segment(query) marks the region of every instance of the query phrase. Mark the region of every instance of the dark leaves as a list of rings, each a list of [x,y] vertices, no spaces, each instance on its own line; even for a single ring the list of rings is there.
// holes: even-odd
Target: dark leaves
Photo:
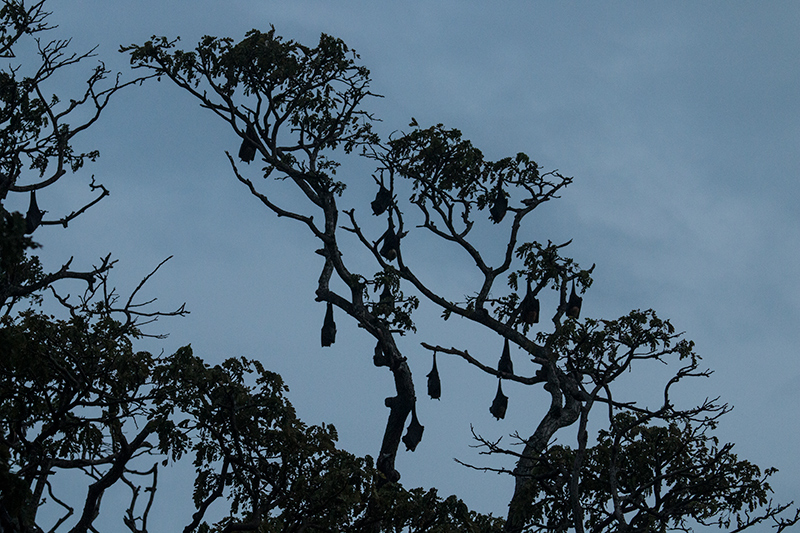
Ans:
[[[508,398],[503,394],[501,384],[503,380],[498,380],[498,384],[497,393],[495,397],[489,410],[492,415],[499,420],[504,418],[505,416],[508,404]]]
[[[321,343],[322,347],[329,347],[335,342],[336,330],[336,326],[333,317],[333,309],[332,304],[328,301],[326,313],[321,333]]]

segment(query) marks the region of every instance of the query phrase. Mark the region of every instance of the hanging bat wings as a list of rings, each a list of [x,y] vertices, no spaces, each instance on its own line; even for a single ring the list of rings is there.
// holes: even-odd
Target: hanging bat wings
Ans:
[[[389,366],[389,362],[386,356],[380,341],[378,341],[374,350],[373,360],[373,364],[377,367],[385,366]]]
[[[390,288],[390,286],[387,282],[379,298],[378,305],[379,306],[376,312],[377,313],[389,315],[393,312],[394,308],[395,300]]]
[[[32,234],[41,223],[44,211],[39,210],[36,199],[35,190],[31,190],[30,201],[29,208],[26,215],[26,234]]]
[[[505,339],[504,346],[501,357],[498,363],[498,372],[504,373],[513,374],[513,363],[510,356],[509,342],[508,339]]]
[[[519,312],[520,320],[529,325],[539,322],[540,304],[537,298],[533,294],[530,280],[527,283],[527,292],[520,305]]]
[[[567,316],[575,319],[579,318],[580,311],[582,303],[582,297],[579,297],[576,293],[574,280],[571,291],[571,292],[566,308],[566,312]]]
[[[508,404],[508,398],[503,394],[501,384],[503,380],[498,380],[498,387],[496,397],[495,397],[489,410],[492,415],[499,420],[504,418],[505,416]]]
[[[246,131],[246,135],[241,144],[238,155],[242,161],[248,163],[252,162],[255,158],[257,150],[257,145],[255,141],[257,138],[257,132],[252,124],[248,124]]]
[[[496,224],[502,221],[508,209],[508,199],[501,187],[500,188],[498,185],[493,203],[490,209],[490,219]]]
[[[402,439],[408,450],[413,452],[421,440],[424,428],[418,421],[415,408],[412,408],[412,418],[407,430],[406,434]]]
[[[333,308],[332,303],[328,302],[325,316],[321,332],[321,343],[322,347],[329,347],[335,342],[336,330],[336,326],[333,317]]]
[[[389,190],[385,188],[385,187],[382,183],[378,192],[375,198],[371,203],[372,210],[374,215],[380,215],[386,211],[391,204],[392,196]]]
[[[427,376],[428,379],[427,382],[428,393],[431,399],[440,399],[441,395],[441,384],[436,361],[436,351],[433,354],[433,364],[431,372]]]
[[[390,220],[390,224],[387,230],[378,241],[383,241],[383,244],[380,249],[379,252],[381,256],[390,261],[396,259],[399,252],[400,239],[400,235],[396,234]]]

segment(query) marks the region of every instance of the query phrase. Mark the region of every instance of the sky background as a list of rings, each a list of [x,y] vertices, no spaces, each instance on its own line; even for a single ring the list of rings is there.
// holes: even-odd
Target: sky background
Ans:
[[[183,48],[192,48],[203,34],[241,39],[247,30],[276,28],[278,34],[313,47],[322,32],[344,39],[371,71],[372,91],[384,96],[364,105],[383,121],[375,126],[383,138],[406,127],[413,116],[424,127],[438,123],[459,129],[491,160],[525,152],[545,168],[576,178],[559,199],[536,210],[524,227],[524,240],[574,242],[565,252],[587,268],[595,262],[594,285],[584,297],[583,317],[616,318],[635,308],[653,308],[691,338],[713,376],[681,387],[687,402],[718,396],[736,408],[724,418],[718,433],[743,458],[781,470],[771,481],[778,501],[800,500],[797,325],[800,318],[798,178],[800,163],[800,4],[787,2],[411,2],[119,1],[51,2],[53,38],[71,38],[75,52],[93,47],[110,68],[132,77],[118,45],[145,42],[152,35],[180,36]],[[170,334],[168,339],[139,347],[168,353],[187,343],[211,364],[238,355],[254,358],[283,375],[300,418],[309,424],[334,423],[342,446],[353,453],[377,455],[388,413],[382,399],[394,394],[390,372],[371,366],[373,340],[340,313],[336,345],[322,350],[318,341],[325,307],[313,299],[322,260],[314,252],[319,246],[304,226],[273,216],[234,178],[224,153],[240,144],[229,127],[167,82],[151,82],[118,95],[96,125],[76,142],[78,149],[100,149],[100,161],[39,195],[39,206],[55,219],[83,204],[92,173],[112,194],[66,229],[46,225],[35,233],[51,271],[75,254],[74,267],[90,264],[110,252],[120,261],[111,278],[125,295],[166,256],[175,255],[144,290],[165,311],[186,302],[190,316],[157,322],[149,332]],[[497,382],[458,359],[438,356],[443,390],[441,402],[424,395],[431,358],[418,342],[456,346],[494,364],[503,343],[455,318],[443,324],[436,309],[424,304],[416,315],[419,334],[398,341],[414,373],[424,437],[416,452],[399,451],[397,465],[406,486],[438,487],[442,495],[458,494],[475,510],[503,515],[514,484],[509,477],[468,470],[454,461],[513,466],[481,457],[471,447],[470,426],[488,438],[531,433],[548,406],[547,393],[517,384],[504,384],[510,401],[507,419],[498,422],[488,413]],[[454,299],[476,291],[476,272],[470,261],[420,239],[410,265]],[[353,208],[369,224],[369,202],[375,194],[370,162],[354,156],[345,162],[338,176],[350,186],[338,205]],[[662,369],[640,368],[623,379],[626,398],[655,402],[664,376]],[[187,482],[177,471],[160,475],[164,532],[171,529],[169,510],[190,500],[177,489]],[[481,245],[491,251],[511,223],[482,229]],[[67,98],[78,68],[52,90]],[[521,352],[511,350],[518,373],[532,374]],[[573,444],[575,430],[567,429],[560,441]],[[259,167],[250,165],[245,176],[255,178]]]

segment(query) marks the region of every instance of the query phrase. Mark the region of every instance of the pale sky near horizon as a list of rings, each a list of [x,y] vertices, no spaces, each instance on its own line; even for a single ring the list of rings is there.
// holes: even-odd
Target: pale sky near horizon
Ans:
[[[772,480],[776,501],[800,500],[799,440],[800,365],[798,361],[800,197],[800,4],[785,2],[462,2],[181,1],[78,1],[51,4],[54,38],[72,38],[76,52],[98,45],[97,55],[112,68],[132,77],[118,45],[148,41],[151,35],[180,36],[182,48],[192,48],[203,34],[242,38],[247,30],[274,27],[282,37],[315,46],[322,31],[345,40],[371,71],[372,91],[384,96],[364,105],[382,120],[375,127],[384,138],[416,119],[423,126],[441,123],[459,129],[491,160],[526,152],[546,170],[555,169],[576,179],[561,198],[535,212],[526,228],[530,240],[574,241],[566,253],[587,267],[596,262],[593,287],[584,297],[583,317],[615,318],[637,308],[653,308],[696,342],[696,351],[715,374],[683,387],[688,398],[720,397],[735,407],[719,427],[722,440],[735,442],[738,457],[781,470]],[[223,151],[239,148],[233,132],[190,97],[164,81],[130,89],[115,99],[78,147],[101,150],[101,158],[58,189],[59,196],[38,195],[42,209],[70,212],[86,195],[91,174],[111,189],[111,196],[68,228],[44,227],[35,233],[52,270],[72,255],[85,265],[110,252],[120,261],[112,276],[124,294],[166,256],[175,255],[148,286],[164,309],[186,302],[191,315],[153,325],[170,338],[147,348],[169,352],[186,343],[211,363],[236,355],[256,358],[283,375],[300,418],[309,424],[334,423],[343,448],[360,455],[377,455],[387,415],[382,399],[394,394],[389,371],[371,366],[373,340],[340,315],[336,345],[321,350],[318,335],[325,307],[313,301],[321,260],[313,253],[319,246],[304,227],[271,214],[234,179]],[[399,341],[415,376],[424,439],[414,454],[400,450],[397,463],[405,486],[439,487],[441,495],[458,494],[475,510],[503,515],[514,484],[508,477],[468,470],[451,459],[481,464],[486,460],[471,449],[470,424],[488,438],[531,433],[547,405],[546,393],[517,384],[503,385],[510,399],[508,417],[498,423],[488,412],[497,382],[458,360],[438,356],[443,392],[439,403],[424,395],[431,355],[418,346],[421,341],[461,347],[495,362],[502,343],[454,319],[442,324],[437,310],[424,304],[418,314],[419,333]],[[415,262],[431,281],[458,296],[474,291],[473,266],[433,249]],[[350,186],[339,206],[354,207],[366,217],[374,190],[369,162],[354,156],[339,173]],[[659,385],[657,372],[633,372],[627,377],[626,390],[646,398]],[[180,484],[163,472],[164,494]],[[562,442],[574,444],[574,431],[566,430]],[[525,367],[518,350],[515,363]]]

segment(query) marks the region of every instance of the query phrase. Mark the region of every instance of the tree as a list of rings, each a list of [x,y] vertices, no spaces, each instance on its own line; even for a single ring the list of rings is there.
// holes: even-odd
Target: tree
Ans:
[[[303,425],[285,395],[287,389],[280,376],[247,359],[231,359],[211,368],[186,347],[167,357],[133,349],[138,339],[149,334],[142,328],[160,317],[185,315],[184,307],[164,313],[138,300],[140,288],[164,263],[160,263],[127,298],[116,293],[108,276],[115,263],[108,255],[88,270],[70,270],[72,259],[51,274],[31,252],[38,247],[32,236],[42,224],[67,227],[69,222],[105,197],[109,190],[92,179],[89,189],[97,195],[71,214],[44,218],[35,195],[99,156],[96,151],[77,153],[72,145],[79,133],[92,126],[116,92],[150,77],[107,83],[109,72],[100,62],[89,74],[84,93],[66,104],[50,92],[53,79],[94,55],[69,53],[69,41],[41,42],[36,36],[50,30],[43,0],[27,7],[23,1],[7,1],[0,12],[0,57],[14,60],[24,46],[35,43],[37,66],[21,60],[0,74],[0,268],[0,532],[97,531],[101,516],[115,515],[132,532],[147,532],[160,469],[191,454],[196,471],[193,496],[196,512],[185,518],[185,531],[299,531],[310,529],[329,531],[399,530],[436,531],[497,531],[503,521],[471,512],[456,497],[440,498],[435,490],[405,490],[395,484],[379,487],[372,459],[356,457],[337,448],[335,427]],[[4,204],[9,193],[30,194],[28,214],[8,211]],[[126,506],[110,509],[103,497],[114,487],[129,490]],[[59,281],[73,279],[86,284],[79,298],[71,298],[58,291]],[[48,290],[66,317],[41,312],[34,307],[43,301]],[[58,480],[71,475],[68,487]]]
[[[2,426],[0,445],[2,488],[0,499],[0,531],[36,530],[38,507],[47,496],[67,509],[64,520],[75,511],[53,494],[50,478],[58,471],[84,470],[94,481],[88,491],[76,531],[88,529],[105,489],[123,477],[127,460],[141,452],[148,430],[129,438],[119,430],[140,415],[149,354],[132,352],[130,340],[140,334],[136,320],[185,312],[164,313],[143,311],[134,301],[135,292],[124,305],[117,305],[118,297],[108,285],[108,274],[114,263],[108,255],[88,270],[71,271],[71,258],[55,272],[46,273],[38,257],[28,254],[39,246],[31,236],[40,226],[60,225],[66,228],[69,222],[107,196],[108,190],[93,179],[89,186],[95,197],[73,212],[53,218],[41,210],[36,195],[99,156],[96,151],[76,152],[71,143],[98,119],[113,94],[144,79],[105,83],[110,73],[101,62],[86,77],[84,92],[64,103],[50,92],[57,76],[93,56],[93,51],[81,54],[69,52],[69,40],[41,41],[37,36],[50,31],[43,0],[27,6],[21,1],[8,1],[0,11],[0,57],[14,61],[20,53],[38,58],[38,64],[14,63],[0,73],[0,94],[3,104],[0,120],[0,300],[3,312],[0,322],[0,375]],[[33,309],[32,304],[42,303],[44,291],[50,291],[71,315],[63,321]],[[82,280],[87,288],[77,303],[56,292],[56,282],[69,279]],[[7,211],[4,204],[10,192],[30,195],[30,206],[25,216]],[[111,318],[122,314],[122,321]]]
[[[486,453],[513,456],[516,466],[503,470],[513,476],[515,487],[505,531],[666,531],[715,524],[738,532],[768,521],[780,532],[800,520],[800,509],[789,515],[791,504],[772,504],[768,480],[774,469],[763,470],[733,454],[731,444],[720,445],[712,433],[720,417],[730,410],[716,399],[685,407],[673,392],[677,383],[707,375],[691,343],[652,310],[635,310],[615,320],[580,318],[582,296],[591,287],[593,266],[587,269],[562,253],[569,243],[526,241],[525,218],[542,204],[556,198],[573,179],[544,169],[524,153],[491,162],[458,131],[439,124],[424,128],[412,119],[408,131],[383,140],[372,130],[374,118],[363,105],[371,98],[369,72],[342,41],[323,34],[315,48],[281,39],[273,28],[266,32],[251,30],[241,42],[205,36],[193,51],[176,50],[176,41],[158,36],[143,44],[124,47],[133,65],[170,80],[227,123],[242,140],[238,156],[246,164],[258,158],[260,171],[241,166],[228,152],[233,175],[271,212],[303,223],[321,242],[324,261],[315,296],[329,308],[323,328],[323,347],[335,342],[334,308],[347,315],[376,340],[374,364],[391,370],[396,390],[385,402],[390,410],[376,466],[388,484],[399,480],[394,460],[401,440],[414,451],[424,432],[415,410],[416,394],[411,372],[395,341],[395,336],[415,331],[411,316],[420,300],[441,309],[444,321],[455,314],[521,348],[533,364],[515,372],[504,355],[499,365],[474,358],[466,347],[448,347],[422,343],[430,352],[456,355],[477,370],[498,378],[498,391],[491,413],[502,419],[508,402],[501,389],[503,379],[545,389],[551,399],[550,408],[537,425],[518,438],[522,453],[476,434]],[[462,289],[466,301],[452,301],[427,283],[402,244],[410,232],[423,232],[442,242],[440,248],[464,251],[476,265],[481,283]],[[375,161],[377,193],[371,207],[379,222],[354,210],[340,211],[336,203],[348,184],[335,178],[340,159],[356,152]],[[619,397],[618,377],[647,363],[669,363],[675,370],[663,385],[663,402],[652,409]],[[499,257],[489,258],[470,234],[475,226],[504,222],[505,246]],[[297,187],[309,202],[299,207],[277,204],[268,190],[277,179]],[[372,277],[354,270],[342,231],[369,253],[378,271]],[[553,290],[559,304],[553,309],[540,309],[539,296]],[[572,445],[554,444],[571,427],[578,431]],[[431,395],[437,395],[438,373],[429,374]],[[602,426],[595,439],[588,436],[590,420]],[[332,288],[333,279],[347,288],[341,293]],[[539,312],[553,317],[546,328]]]

